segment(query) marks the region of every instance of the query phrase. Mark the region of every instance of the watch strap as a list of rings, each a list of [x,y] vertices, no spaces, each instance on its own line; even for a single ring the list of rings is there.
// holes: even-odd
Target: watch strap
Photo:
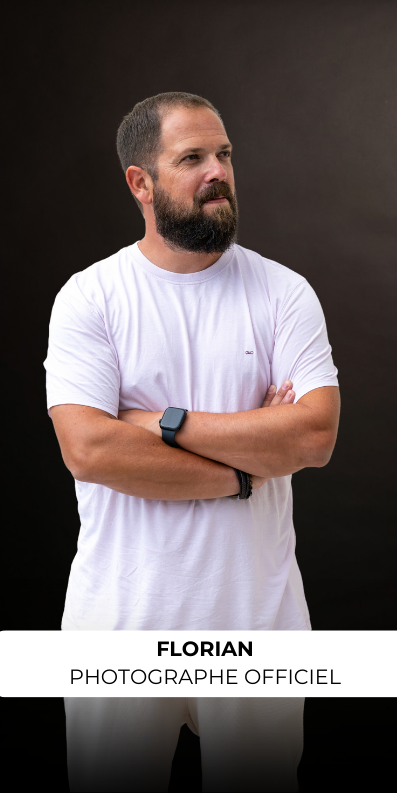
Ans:
[[[171,446],[173,446],[177,448],[181,448],[177,442],[176,443],[175,437],[176,431],[174,430],[167,429],[161,428],[162,430],[162,438],[164,442]]]

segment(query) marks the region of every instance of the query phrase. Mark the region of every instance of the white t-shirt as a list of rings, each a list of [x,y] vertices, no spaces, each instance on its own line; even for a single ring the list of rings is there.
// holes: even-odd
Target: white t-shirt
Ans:
[[[48,355],[46,360],[48,407],[66,403],[90,406],[117,416],[119,409],[137,408],[160,412],[170,405],[203,412],[237,412],[260,407],[270,384],[292,379],[297,401],[314,388],[338,385],[322,310],[316,294],[303,276],[236,244],[202,272],[182,275],[159,268],[144,257],[136,243],[72,276],[57,295],[51,316]],[[291,476],[270,479],[245,502],[226,498],[174,502],[128,496],[101,485],[75,481],[81,526],[77,553],[72,563],[62,624],[62,629],[153,630],[310,630],[310,621],[300,573],[295,556],[295,533],[293,525]]]

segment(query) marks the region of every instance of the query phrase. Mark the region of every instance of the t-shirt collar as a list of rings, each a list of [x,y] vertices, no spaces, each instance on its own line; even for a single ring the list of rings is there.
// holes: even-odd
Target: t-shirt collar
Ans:
[[[154,264],[143,255],[137,242],[128,247],[129,253],[133,261],[137,264],[149,274],[159,279],[178,284],[186,284],[201,283],[209,280],[218,275],[224,269],[228,266],[234,255],[234,244],[224,253],[220,257],[214,264],[204,270],[187,274],[183,274],[169,271],[161,268]]]

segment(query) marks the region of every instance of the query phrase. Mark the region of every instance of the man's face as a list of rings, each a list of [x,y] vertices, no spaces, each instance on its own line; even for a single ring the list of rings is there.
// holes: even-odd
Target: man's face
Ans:
[[[235,192],[233,168],[231,162],[231,145],[221,122],[214,112],[206,108],[179,108],[168,113],[162,120],[162,148],[157,160],[157,176],[153,183],[153,207],[157,231],[171,249],[200,253],[222,253],[236,240],[238,213]]]

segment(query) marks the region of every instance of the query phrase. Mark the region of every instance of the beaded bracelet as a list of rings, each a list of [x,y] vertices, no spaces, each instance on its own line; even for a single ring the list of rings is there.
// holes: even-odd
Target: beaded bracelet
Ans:
[[[238,469],[234,469],[239,483],[240,489],[240,493],[229,497],[234,498],[238,500],[247,500],[252,494],[252,476],[249,474]]]

